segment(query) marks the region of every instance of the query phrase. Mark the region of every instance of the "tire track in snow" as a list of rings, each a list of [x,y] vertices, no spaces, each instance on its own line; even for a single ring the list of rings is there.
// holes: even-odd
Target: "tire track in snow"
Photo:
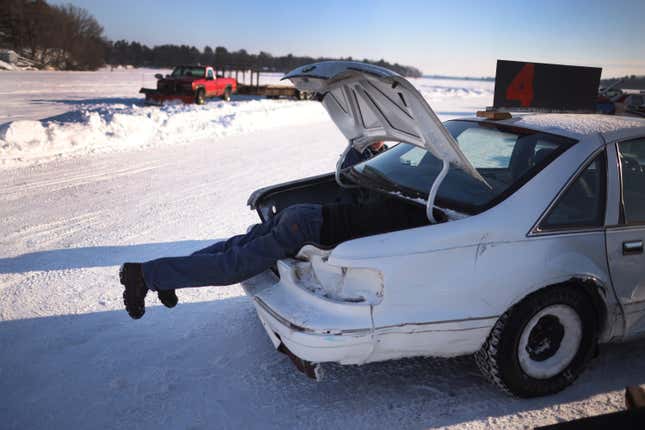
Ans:
[[[69,174],[64,174],[63,178],[58,178],[54,180],[48,179],[0,188],[0,195],[8,201],[21,198],[24,194],[28,194],[46,189],[47,194],[72,187],[76,187],[91,184],[95,182],[109,180],[123,176],[135,175],[148,172],[148,171],[163,168],[163,164],[151,162],[146,165],[113,171],[96,172],[91,174],[83,173],[76,176]]]

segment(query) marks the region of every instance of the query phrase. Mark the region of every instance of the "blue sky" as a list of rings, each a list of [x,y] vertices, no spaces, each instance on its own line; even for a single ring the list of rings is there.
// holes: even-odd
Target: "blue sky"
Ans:
[[[593,0],[489,1],[328,1],[192,0],[61,0],[49,0],[54,4],[70,3],[88,9],[104,27],[108,38],[134,40],[151,45],[166,43],[189,44],[199,47],[220,45],[232,50],[243,48],[254,54],[262,50],[277,55],[288,54],[319,56],[351,56],[355,58],[385,59],[419,67],[426,74],[444,74],[464,76],[493,76],[497,58],[603,67],[603,77],[645,73],[645,0],[597,1]]]

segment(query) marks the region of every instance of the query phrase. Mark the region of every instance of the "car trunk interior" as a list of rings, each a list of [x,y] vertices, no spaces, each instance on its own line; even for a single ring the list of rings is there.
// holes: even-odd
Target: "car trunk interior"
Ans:
[[[262,190],[253,203],[263,221],[269,219],[275,214],[289,206],[304,203],[329,204],[337,203],[348,204],[363,204],[380,201],[387,199],[415,211],[424,206],[422,203],[381,191],[360,187],[345,188],[338,185],[333,174],[325,175],[270,187]],[[441,211],[435,209],[435,216],[439,223],[448,219]]]
[[[295,258],[287,258],[272,268],[273,272],[286,282],[295,282],[301,287],[329,300],[346,303],[357,303],[376,304],[382,300],[382,279],[378,273],[365,269],[347,269],[327,264],[327,260],[334,247],[326,247],[319,244],[310,244],[304,246]],[[340,187],[336,181],[334,173],[278,185],[260,190],[252,196],[249,203],[257,210],[262,220],[266,221],[289,206],[305,203],[324,204],[348,204],[367,205],[378,204],[387,199],[387,207],[393,210],[401,209],[404,214],[407,210],[425,213],[425,205],[419,201],[414,201],[388,193],[363,187]],[[440,223],[446,220],[445,214],[435,211],[435,215]],[[358,292],[352,290],[352,286],[358,283],[361,287]]]

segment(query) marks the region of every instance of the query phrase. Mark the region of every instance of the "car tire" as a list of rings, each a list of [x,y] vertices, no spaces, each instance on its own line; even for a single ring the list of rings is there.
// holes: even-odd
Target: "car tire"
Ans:
[[[224,92],[222,96],[222,99],[227,102],[230,102],[231,100],[231,96],[232,92],[230,87],[227,87]]]
[[[203,88],[199,88],[196,93],[195,99],[195,103],[198,105],[203,105],[205,102],[205,92]]]
[[[482,373],[495,385],[508,394],[526,398],[542,396],[559,392],[572,383],[583,370],[593,355],[597,344],[598,328],[597,316],[590,299],[584,291],[575,287],[559,287],[546,288],[530,295],[511,308],[499,318],[481,349],[475,355],[475,360]]]

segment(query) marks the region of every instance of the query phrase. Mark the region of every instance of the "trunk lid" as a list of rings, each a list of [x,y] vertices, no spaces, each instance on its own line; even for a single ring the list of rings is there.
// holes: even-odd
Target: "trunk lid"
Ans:
[[[420,93],[404,78],[398,74],[387,69],[363,63],[347,61],[328,61],[303,66],[288,73],[283,79],[289,79],[299,90],[318,93],[322,103],[339,129],[357,150],[361,151],[372,142],[379,140],[391,140],[407,142],[428,150],[436,157],[449,162],[482,182],[486,182],[463,154],[456,141],[438,118]]]

